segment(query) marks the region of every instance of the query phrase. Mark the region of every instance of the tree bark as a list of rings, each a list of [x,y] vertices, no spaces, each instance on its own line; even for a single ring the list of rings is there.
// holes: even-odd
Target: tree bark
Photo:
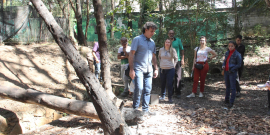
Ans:
[[[0,85],[0,97],[4,98],[8,98],[17,101],[25,103],[35,104],[40,105],[59,111],[71,114],[73,114],[81,116],[95,119],[99,119],[98,115],[94,107],[94,106],[91,102],[87,102],[78,100],[70,99],[56,96],[40,92],[30,89],[20,89],[9,87],[5,87]]]
[[[265,0],[266,4],[268,8],[269,10],[270,8],[270,0]]]
[[[86,4],[87,2],[87,19],[85,33],[85,38],[87,41],[87,33],[90,19],[89,12],[90,12],[89,1],[91,0],[87,0]]]
[[[110,20],[111,29],[110,38],[113,39],[114,37],[114,0],[111,0],[111,9],[113,13],[111,16],[111,22]]]
[[[101,70],[102,78],[104,82],[103,86],[109,95],[110,94],[112,93],[111,81],[110,70],[110,64],[109,60],[107,44],[107,40],[106,29],[104,21],[103,9],[102,7],[101,0],[93,0],[94,12],[95,17],[96,19],[98,39],[99,47],[101,55]]]
[[[74,114],[80,116],[99,120],[99,117],[92,102],[86,102],[84,101],[65,98],[41,92],[31,89],[21,89],[9,87],[1,86],[0,84],[0,97],[9,99],[25,103],[40,105],[52,109],[66,113],[70,114]],[[130,124],[135,123],[141,120],[140,117],[142,115],[141,112],[138,112],[134,113],[131,108],[125,108],[121,109],[120,109],[124,118],[125,121]],[[125,104],[122,104],[118,106],[118,108],[122,108],[123,106]]]
[[[31,1],[38,12],[45,22],[49,31],[50,31],[54,38],[56,42],[64,53],[72,66],[73,66],[77,75],[82,83],[85,87],[89,96],[93,102],[95,108],[102,123],[104,132],[114,135],[115,134],[120,134],[120,127],[124,128],[126,134],[131,134],[129,129],[125,122],[121,117],[121,114],[119,113],[117,108],[109,98],[104,89],[100,84],[98,80],[88,67],[85,61],[81,57],[78,51],[75,49],[70,40],[63,32],[63,31],[57,23],[44,4],[41,0],[31,0]],[[106,42],[101,44],[102,46],[106,46]],[[103,7],[101,6],[96,7],[97,8]]]
[[[79,44],[82,45],[87,46],[87,45],[84,34],[83,35],[82,22],[82,15],[81,2],[80,0],[76,0],[76,12],[75,14],[77,22],[77,33],[78,31],[77,36],[78,34],[77,38],[79,39],[77,39]]]

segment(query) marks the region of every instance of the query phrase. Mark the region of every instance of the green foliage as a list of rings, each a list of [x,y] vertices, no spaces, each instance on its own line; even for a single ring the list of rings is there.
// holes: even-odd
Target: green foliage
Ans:
[[[108,39],[107,41],[108,47],[108,51],[110,60],[115,61],[117,61],[118,48],[121,47],[120,41],[117,39]]]

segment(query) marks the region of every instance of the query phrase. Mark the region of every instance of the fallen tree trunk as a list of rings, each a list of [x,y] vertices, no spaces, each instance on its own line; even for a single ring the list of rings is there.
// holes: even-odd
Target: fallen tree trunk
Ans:
[[[90,70],[86,63],[82,58],[77,50],[75,49],[70,40],[64,33],[61,27],[57,23],[52,15],[41,0],[30,0],[33,4],[39,14],[46,24],[49,31],[50,31],[56,42],[64,53],[72,66],[73,66],[75,70],[77,75],[82,83],[85,87],[89,96],[91,99],[100,119],[101,120],[104,132],[112,135],[117,134],[131,134],[130,130],[125,122],[121,117],[121,115],[117,108],[114,104],[110,98],[106,93],[104,89],[100,84],[98,80]]]
[[[52,95],[36,91],[37,90],[27,89],[21,89],[9,87],[1,86],[0,84],[0,97],[22,102],[25,103],[35,104],[40,105],[59,111],[66,113],[73,114],[89,118],[98,119],[99,119],[98,115],[95,109],[93,104],[91,102],[87,102],[78,100],[70,99]]]
[[[65,98],[41,92],[31,89],[21,89],[9,87],[1,86],[0,84],[0,97],[9,99],[25,103],[40,105],[52,109],[66,113],[70,114],[74,114],[76,115],[94,119],[99,119],[98,115],[93,104],[93,103],[84,101]],[[121,112],[124,119],[127,123],[133,124],[137,122],[142,120],[141,117],[142,115],[140,111],[134,112],[132,108],[123,108]],[[119,108],[123,107],[120,104]]]

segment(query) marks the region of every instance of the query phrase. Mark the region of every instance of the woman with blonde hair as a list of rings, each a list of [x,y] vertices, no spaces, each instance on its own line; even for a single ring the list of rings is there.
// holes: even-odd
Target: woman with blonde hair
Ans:
[[[171,45],[172,44],[170,39],[166,39],[165,44],[164,42],[164,47],[160,48],[158,57],[160,62],[160,70],[161,88],[161,95],[160,99],[162,102],[165,98],[166,92],[166,87],[168,91],[168,96],[170,104],[171,103],[173,103],[172,97],[173,93],[173,80],[175,72],[175,67],[178,60],[177,54],[176,51]]]
[[[194,76],[192,93],[186,97],[195,97],[196,92],[197,94],[197,88],[199,79],[200,77],[200,92],[199,97],[203,97],[204,96],[203,94],[205,85],[205,81],[207,73],[209,69],[208,61],[213,59],[213,58],[217,56],[216,52],[209,47],[206,46],[206,37],[202,36],[200,38],[200,46],[195,48],[194,51],[194,63],[192,69],[194,72]],[[209,58],[208,59],[208,55],[209,53],[213,55]]]

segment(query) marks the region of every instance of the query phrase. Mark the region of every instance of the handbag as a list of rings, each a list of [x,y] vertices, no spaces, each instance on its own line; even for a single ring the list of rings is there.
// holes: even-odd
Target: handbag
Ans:
[[[200,70],[204,68],[205,62],[204,63],[204,64],[197,63],[195,64],[195,68],[199,69]],[[197,60],[197,53],[199,49],[199,47],[197,48],[196,57],[196,62]]]
[[[202,64],[196,63],[195,65],[195,69],[196,68],[200,70],[203,69],[204,65]]]

